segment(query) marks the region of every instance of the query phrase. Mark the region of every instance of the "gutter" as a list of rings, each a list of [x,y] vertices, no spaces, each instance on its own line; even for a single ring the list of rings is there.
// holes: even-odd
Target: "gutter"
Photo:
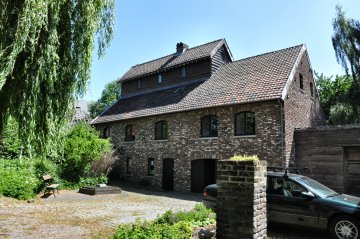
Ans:
[[[278,100],[280,107],[280,127],[281,143],[281,167],[285,167],[284,162],[284,130],[284,111],[283,102],[282,100]]]

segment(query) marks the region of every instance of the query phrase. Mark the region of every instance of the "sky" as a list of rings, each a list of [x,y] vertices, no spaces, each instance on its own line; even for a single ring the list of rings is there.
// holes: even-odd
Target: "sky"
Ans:
[[[116,11],[115,34],[111,45],[106,51],[105,57],[99,60],[95,52],[92,67],[92,77],[83,100],[94,101],[98,100],[106,84],[119,78],[135,65],[174,53],[176,49],[176,43],[183,42],[192,47],[219,39],[225,38],[235,60],[289,47],[301,44],[306,44],[313,70],[326,76],[339,75],[346,73],[337,62],[331,40],[333,32],[332,21],[335,16],[335,7],[338,3],[343,7],[346,17],[360,20],[360,0],[303,0],[299,1],[279,0],[181,0],[116,0]]]

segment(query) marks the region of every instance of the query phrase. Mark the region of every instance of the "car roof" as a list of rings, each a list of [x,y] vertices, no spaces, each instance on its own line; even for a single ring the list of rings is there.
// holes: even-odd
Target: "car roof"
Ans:
[[[279,177],[283,177],[285,174],[285,172],[283,171],[268,171],[267,174],[267,176]],[[294,177],[305,177],[304,175],[291,173],[287,173],[286,175],[291,178]]]

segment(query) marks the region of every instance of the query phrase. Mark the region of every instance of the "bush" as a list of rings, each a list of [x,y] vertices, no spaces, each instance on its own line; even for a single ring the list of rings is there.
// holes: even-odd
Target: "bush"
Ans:
[[[196,204],[195,208],[193,210],[185,212],[181,211],[176,213],[174,213],[170,210],[169,210],[155,220],[155,223],[162,223],[173,224],[182,221],[190,222],[192,226],[203,226],[215,223],[215,219],[213,218],[209,218],[210,216],[213,212],[212,210],[207,208],[202,204]]]
[[[86,123],[79,123],[71,130],[67,137],[64,148],[64,155],[65,159],[60,166],[61,173],[61,177],[68,181],[73,182],[79,182],[81,177],[86,176],[86,173],[90,173],[91,163],[100,159],[103,154],[110,152],[111,146],[109,139],[100,139],[97,131]]]
[[[85,186],[93,186],[99,184],[105,183],[105,185],[108,181],[108,179],[106,175],[101,175],[97,177],[81,177],[79,180],[79,182],[74,182],[63,180],[61,186],[62,189],[78,189]]]
[[[126,238],[127,239],[189,239],[192,235],[192,227],[190,223],[185,221],[178,222],[172,225],[168,224],[162,224],[143,222],[137,220],[134,224],[130,225],[120,225],[112,238],[117,239],[122,239]]]
[[[35,173],[33,161],[29,160],[16,160],[0,159],[0,195],[12,197],[20,199],[27,199],[35,197],[40,187],[41,182]]]
[[[192,235],[194,227],[200,227],[215,223],[215,219],[210,217],[213,212],[211,209],[207,209],[203,204],[197,204],[193,210],[186,212],[180,212],[174,213],[170,210],[165,213],[152,222],[143,222],[138,219],[134,224],[130,225],[120,225],[114,235],[113,239],[122,239],[124,238],[131,239],[189,239]]]

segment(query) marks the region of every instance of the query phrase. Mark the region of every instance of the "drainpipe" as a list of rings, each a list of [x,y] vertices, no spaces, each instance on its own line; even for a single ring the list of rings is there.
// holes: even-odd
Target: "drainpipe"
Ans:
[[[284,111],[283,104],[282,100],[278,100],[280,107],[280,127],[281,145],[281,167],[285,167],[284,162]]]

